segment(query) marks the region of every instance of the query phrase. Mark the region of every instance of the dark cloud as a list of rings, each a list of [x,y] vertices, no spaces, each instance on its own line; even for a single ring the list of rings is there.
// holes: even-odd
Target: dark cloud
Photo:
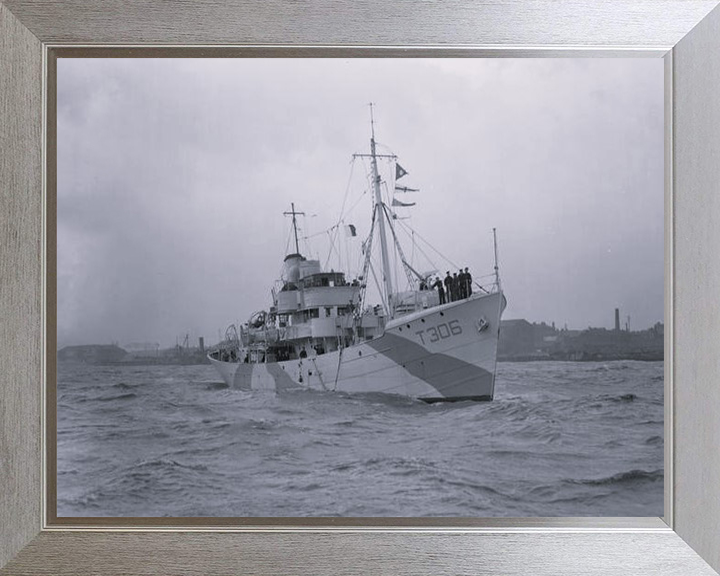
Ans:
[[[149,340],[167,345],[186,332],[215,340],[218,330],[269,304],[268,291],[279,272],[290,228],[282,214],[293,200],[309,216],[301,221],[305,235],[322,232],[336,222],[348,183],[350,154],[368,150],[368,102],[375,101],[378,139],[397,153],[410,173],[406,182],[420,186],[410,223],[442,253],[480,274],[492,270],[492,227],[498,227],[502,273],[510,305],[505,316],[552,321],[574,327],[612,325],[615,306],[639,329],[663,319],[663,70],[661,59],[393,60],[104,60],[60,59],[58,67],[58,317],[59,344]],[[367,233],[369,206],[360,164],[355,166],[348,202],[360,235]],[[326,260],[327,234],[317,234],[310,247]]]

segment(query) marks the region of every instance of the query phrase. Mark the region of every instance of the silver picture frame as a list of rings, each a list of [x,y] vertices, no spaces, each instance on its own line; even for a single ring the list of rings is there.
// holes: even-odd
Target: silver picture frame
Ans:
[[[719,245],[720,183],[720,69],[720,11],[717,0],[622,0],[600,4],[588,1],[462,0],[451,5],[407,0],[390,5],[381,1],[293,4],[270,1],[168,3],[161,0],[72,0],[38,3],[31,0],[0,0],[0,366],[0,574],[239,574],[243,573],[350,574],[359,573],[428,574],[716,574],[720,567],[720,355],[720,309],[713,297],[720,292],[720,265],[714,248]],[[51,493],[53,448],[48,441],[56,407],[45,382],[52,369],[54,321],[47,312],[56,295],[45,274],[54,268],[54,216],[53,126],[48,113],[53,101],[53,59],[63,50],[121,50],[132,57],[172,50],[191,50],[196,57],[222,55],[316,57],[373,56],[552,57],[575,56],[664,58],[666,74],[665,516],[661,518],[451,519],[301,519],[177,522],[161,518],[149,523],[107,522],[64,524],[54,517]]]

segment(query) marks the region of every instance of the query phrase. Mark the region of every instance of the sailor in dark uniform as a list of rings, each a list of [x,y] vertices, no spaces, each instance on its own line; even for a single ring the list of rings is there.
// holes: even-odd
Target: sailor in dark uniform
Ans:
[[[469,272],[469,270],[467,266],[464,273],[466,285],[466,297],[470,297],[472,294],[472,276]]]
[[[447,271],[447,274],[444,280],[445,290],[446,296],[448,301],[451,302],[454,300],[452,287],[453,281],[452,277],[449,271]]]
[[[452,285],[451,283],[452,291],[452,301],[456,301],[460,299],[460,289],[458,275],[457,273],[454,273],[452,279]]]
[[[458,299],[462,299],[466,298],[465,281],[465,277],[462,268],[458,272],[457,276],[458,286]]]
[[[436,278],[436,281],[432,284],[432,288],[438,290],[439,302],[441,305],[446,303],[445,293],[442,281],[438,278]]]

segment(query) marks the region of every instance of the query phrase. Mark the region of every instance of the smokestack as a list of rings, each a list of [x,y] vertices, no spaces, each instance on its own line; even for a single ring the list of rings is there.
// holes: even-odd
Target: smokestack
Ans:
[[[615,331],[620,331],[620,323],[619,308],[615,308]]]
[[[203,352],[205,351],[204,342],[204,337],[200,336],[202,337],[199,337],[199,347],[201,352]]]

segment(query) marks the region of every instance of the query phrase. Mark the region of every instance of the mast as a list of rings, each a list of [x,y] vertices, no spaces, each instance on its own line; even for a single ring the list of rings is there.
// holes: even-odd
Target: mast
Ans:
[[[494,257],[494,269],[497,288],[499,292],[501,289],[498,261],[498,254],[497,239],[496,228],[493,228]]]
[[[304,212],[296,212],[294,208],[294,201],[291,205],[291,211],[282,213],[285,215],[292,215],[292,223],[294,232],[294,236],[296,248],[296,254],[300,255],[299,247],[297,227],[296,220],[296,215],[304,215]]]
[[[378,217],[379,233],[380,237],[383,272],[384,287],[386,292],[387,306],[388,313],[392,318],[393,310],[391,303],[391,296],[393,291],[389,260],[385,227],[385,213],[382,200],[381,191],[381,178],[378,171],[374,129],[373,104],[370,102],[371,128],[371,160],[373,184],[375,195],[375,212]]]

